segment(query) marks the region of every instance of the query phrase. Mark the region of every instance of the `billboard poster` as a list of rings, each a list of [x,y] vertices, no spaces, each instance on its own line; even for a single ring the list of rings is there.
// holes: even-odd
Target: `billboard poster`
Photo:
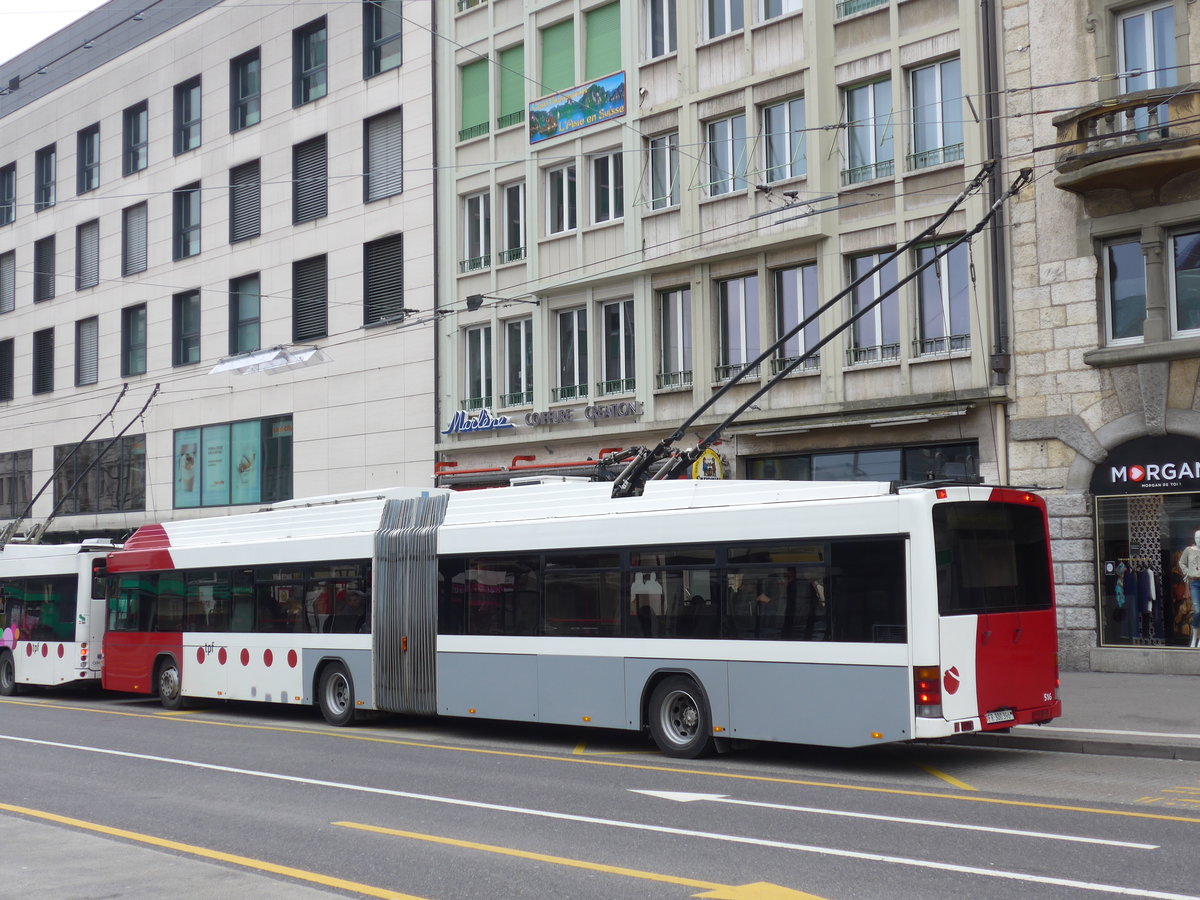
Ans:
[[[261,487],[260,470],[262,454],[261,442],[262,426],[258,420],[238,423],[232,426],[231,454],[230,459],[233,464],[231,498],[232,504],[255,503],[261,500]]]
[[[202,448],[204,463],[203,502],[205,506],[228,505],[230,501],[229,464],[229,425],[205,427],[203,431]]]
[[[200,429],[186,429],[175,432],[175,441],[174,508],[191,508],[200,506]]]
[[[624,71],[535,100],[529,104],[529,131],[531,144],[594,125],[626,114],[626,76]]]

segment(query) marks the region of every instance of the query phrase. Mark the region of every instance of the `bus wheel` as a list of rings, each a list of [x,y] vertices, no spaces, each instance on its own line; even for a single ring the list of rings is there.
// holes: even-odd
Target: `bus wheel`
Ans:
[[[326,666],[321,676],[318,694],[318,699],[321,712],[326,721],[332,725],[341,726],[347,725],[353,720],[355,712],[355,702],[353,682],[344,665],[339,662],[333,662]]]
[[[181,678],[178,665],[173,658],[166,658],[159,666],[156,682],[161,705],[168,710],[178,710],[183,708],[184,700],[181,690]]]
[[[18,692],[18,686],[15,677],[15,663],[11,652],[0,653],[0,696],[15,696]]]
[[[651,695],[649,705],[649,727],[654,742],[665,755],[678,758],[698,758],[711,752],[713,745],[711,717],[704,695],[692,679],[679,675],[667,677],[657,685]]]

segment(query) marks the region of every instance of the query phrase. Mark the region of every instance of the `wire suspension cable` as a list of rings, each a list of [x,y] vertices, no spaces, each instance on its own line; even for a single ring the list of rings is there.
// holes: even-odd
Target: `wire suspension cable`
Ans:
[[[100,427],[106,421],[111,417],[128,390],[128,383],[124,383],[122,388],[112,406],[104,416],[96,422],[92,428],[71,450],[56,467],[41,487],[18,516],[8,524],[0,535],[0,551],[2,551],[15,534],[21,523],[28,517],[37,501],[51,484],[62,468],[73,458],[76,453],[92,436]]]
[[[1006,192],[997,198],[987,212],[971,229],[952,241],[939,247],[932,257],[848,318],[831,332],[793,360],[752,394],[693,448],[672,458],[655,474],[655,479],[671,477],[682,465],[693,461],[706,449],[718,440],[724,430],[768,391],[821,349],[826,344],[893,294],[961,245],[980,233],[1009,199],[1013,196],[1031,179],[1032,170],[1023,168]],[[911,247],[915,242],[909,242],[906,246]]]
[[[89,472],[94,468],[117,441],[143,416],[150,405],[159,392],[160,385],[156,384],[152,392],[139,412],[131,418],[129,422],[98,452],[94,458],[75,479],[55,504],[50,513],[43,522],[34,528],[30,535],[30,543],[39,544],[49,526],[68,498],[72,496],[75,490]]]
[[[989,160],[937,219],[919,234],[897,248],[762,351],[756,358],[745,365],[703,403],[672,432],[653,448],[644,448],[615,479],[613,497],[627,496],[638,491],[652,464],[668,455],[673,444],[682,439],[686,432],[695,422],[749,373],[753,371],[780,348],[882,269],[897,259],[911,248],[936,232],[966,199],[981,188],[997,165],[996,160]],[[786,369],[784,373],[789,373],[813,353],[809,351]],[[677,470],[679,464],[669,464],[661,469],[656,477],[666,477],[664,473]],[[780,379],[776,375],[755,395],[756,399]],[[851,319],[821,342],[820,347],[856,319]],[[883,298],[879,298],[861,312],[872,308]],[[600,461],[608,465],[612,461]]]

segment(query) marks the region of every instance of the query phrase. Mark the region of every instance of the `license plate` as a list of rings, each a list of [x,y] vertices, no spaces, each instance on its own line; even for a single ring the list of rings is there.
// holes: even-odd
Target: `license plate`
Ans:
[[[1001,709],[988,712],[985,715],[985,723],[992,724],[1013,721],[1015,717],[1014,711],[1010,709]]]

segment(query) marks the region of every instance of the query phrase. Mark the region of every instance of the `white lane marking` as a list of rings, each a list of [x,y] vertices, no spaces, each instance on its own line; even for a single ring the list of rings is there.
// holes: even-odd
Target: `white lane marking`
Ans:
[[[632,830],[706,839],[730,843],[797,851],[827,856],[877,862],[1045,885],[1052,885],[1155,900],[1200,900],[1200,896],[1149,890],[1060,878],[1052,876],[999,870],[772,840],[638,823],[518,807],[315,779],[172,758],[0,734],[0,740],[167,764],[316,786],[439,803],[449,805],[621,828]]]
[[[725,795],[629,789],[633,792],[679,802],[705,801],[762,808],[908,824],[985,832],[1035,838],[1041,840],[1057,840],[1096,844],[1143,850],[1156,850],[1160,845],[1128,842],[1089,837],[1020,830],[997,827],[854,812],[733,799]]]

